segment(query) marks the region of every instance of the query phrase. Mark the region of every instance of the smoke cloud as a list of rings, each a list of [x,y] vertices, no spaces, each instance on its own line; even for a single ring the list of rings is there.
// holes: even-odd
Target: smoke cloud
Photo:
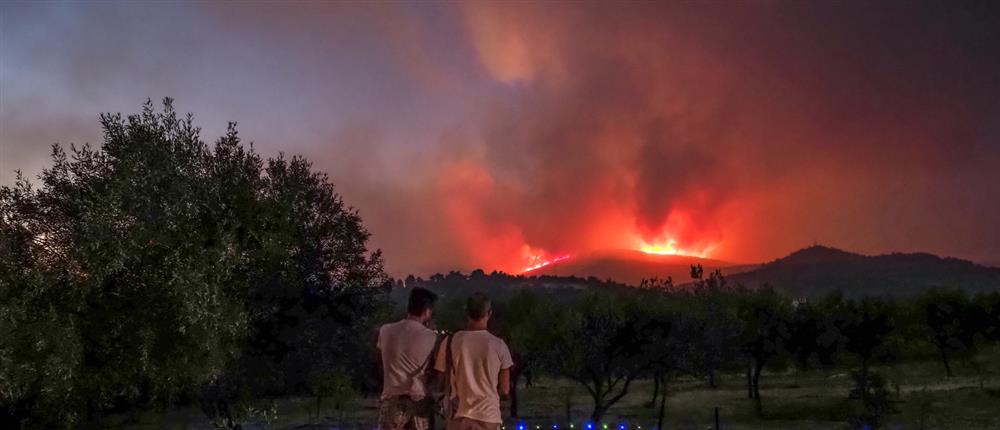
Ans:
[[[667,246],[738,263],[772,259],[815,241],[867,253],[920,250],[981,260],[1000,260],[1000,56],[1000,10],[991,4],[729,2],[656,4],[484,2],[361,5],[317,3],[273,4],[138,6],[3,6],[2,181],[15,168],[38,171],[52,142],[97,141],[96,114],[101,111],[134,111],[145,97],[174,96],[181,111],[193,111],[211,138],[230,120],[240,120],[242,134],[263,154],[303,153],[331,175],[347,201],[358,208],[394,276],[479,267],[517,272],[541,259],[607,249]],[[109,55],[101,44],[127,40]]]

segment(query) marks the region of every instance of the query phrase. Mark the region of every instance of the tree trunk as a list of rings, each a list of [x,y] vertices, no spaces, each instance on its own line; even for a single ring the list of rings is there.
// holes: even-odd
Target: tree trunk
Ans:
[[[716,373],[715,369],[710,369],[708,373],[708,384],[710,388],[714,389],[718,388],[718,387],[716,379]]]
[[[656,399],[660,392],[660,377],[659,373],[655,373],[653,377],[654,381],[654,389],[652,398],[646,407],[654,407],[656,404]]]
[[[763,417],[762,405],[762,401],[759,390],[759,380],[760,374],[762,370],[763,365],[761,363],[757,363],[754,369],[753,380],[753,393],[755,401],[755,407],[756,413],[758,417]]]
[[[939,346],[938,350],[943,363],[946,369],[946,377],[953,377],[952,368],[951,370],[949,359],[947,353],[944,348],[940,347]]]
[[[322,398],[321,396],[316,396],[316,419],[317,424],[320,424],[321,422],[320,414]]]
[[[663,391],[660,395],[660,403],[659,408],[657,425],[656,430],[660,430],[664,428],[663,426],[665,414],[666,392],[666,388],[664,385]]]
[[[599,426],[604,414],[606,411],[606,407],[595,401],[594,409],[592,411],[590,418],[591,422],[593,422],[595,426]]]
[[[514,419],[518,418],[518,410],[517,383],[520,375],[516,375],[511,378],[510,395],[509,393],[510,403],[510,417]]]
[[[748,398],[753,399],[754,397],[753,389],[752,374],[753,368],[752,364],[752,360],[748,360],[746,375],[747,390]]]

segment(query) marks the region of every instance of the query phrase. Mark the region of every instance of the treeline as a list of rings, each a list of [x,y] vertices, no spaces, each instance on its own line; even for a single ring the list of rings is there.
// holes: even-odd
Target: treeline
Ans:
[[[368,333],[388,311],[388,282],[379,253],[365,250],[369,235],[355,211],[344,204],[325,175],[315,172],[302,157],[263,159],[239,139],[234,123],[214,145],[204,144],[190,116],[178,118],[168,98],[159,112],[148,102],[139,115],[101,115],[104,137],[101,148],[53,146],[52,165],[41,174],[37,188],[19,174],[15,185],[0,188],[0,428],[97,426],[106,415],[180,404],[198,404],[218,427],[236,427],[249,419],[266,419],[274,410],[257,400],[290,395],[324,396],[372,384]]]
[[[503,292],[518,288],[563,288],[567,289],[624,288],[631,288],[631,286],[609,279],[600,279],[593,276],[586,277],[570,276],[510,274],[498,271],[487,273],[481,269],[477,269],[467,274],[457,271],[451,271],[446,274],[438,273],[432,275],[426,279],[411,274],[404,279],[398,279],[394,281],[394,286],[398,288],[407,287],[421,287],[445,291],[453,289],[484,291],[498,291]]]
[[[682,288],[667,280],[651,279],[632,289],[609,288],[592,290],[515,288],[499,296],[493,331],[507,339],[522,358],[524,367],[534,372],[574,381],[586,390],[592,401],[591,419],[597,423],[609,408],[625,397],[636,379],[651,378],[655,383],[651,403],[663,411],[667,386],[674,377],[695,377],[714,387],[721,373],[745,375],[747,396],[759,415],[765,414],[766,370],[796,367],[802,370],[840,368],[850,370],[853,389],[843,394],[849,406],[843,417],[855,428],[878,428],[892,410],[899,383],[873,370],[878,366],[910,361],[939,360],[942,375],[952,376],[952,361],[972,358],[979,347],[1000,343],[1000,293],[979,294],[971,298],[960,290],[929,290],[916,297],[904,299],[878,298],[851,299],[836,293],[816,301],[797,300],[768,288],[750,289],[728,283],[719,272],[704,274],[698,266],[692,268],[693,283]],[[460,297],[465,291],[457,273],[450,284],[421,283],[448,297]],[[440,308],[440,324],[449,329],[460,327],[461,315],[449,309],[461,304],[445,302]]]

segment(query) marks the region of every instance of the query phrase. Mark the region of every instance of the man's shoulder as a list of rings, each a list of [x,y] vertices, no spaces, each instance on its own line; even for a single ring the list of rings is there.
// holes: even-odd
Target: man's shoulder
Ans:
[[[507,349],[508,347],[507,343],[502,339],[501,338],[494,335],[490,334],[490,342],[493,347],[497,349]]]
[[[397,324],[397,329],[404,333],[405,336],[410,337],[432,338],[436,337],[436,333],[432,330],[424,325],[416,321],[407,319],[404,319],[394,324]]]
[[[496,336],[488,331],[484,330],[479,331],[462,331],[457,334],[467,334],[478,338],[477,342],[487,343],[490,347],[497,348],[502,347],[506,348],[506,344],[501,338]]]
[[[437,332],[423,325],[413,327],[414,332],[420,336],[429,339],[437,339]]]
[[[406,320],[404,319],[402,320],[386,323],[380,326],[379,330],[380,332],[397,330],[401,327],[405,326]]]

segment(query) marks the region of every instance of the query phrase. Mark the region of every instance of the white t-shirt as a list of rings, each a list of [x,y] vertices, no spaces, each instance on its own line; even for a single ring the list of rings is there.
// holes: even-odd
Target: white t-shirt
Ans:
[[[423,369],[428,360],[436,342],[437,336],[433,331],[416,321],[407,319],[383,325],[379,330],[377,345],[381,354],[384,378],[381,398],[386,399],[392,397],[408,395],[417,401],[427,395],[423,382]]]
[[[468,418],[489,423],[502,423],[498,387],[500,370],[510,368],[513,363],[508,347],[503,341],[484,330],[460,331],[454,334],[451,347],[455,373],[452,379],[452,395],[458,397],[459,403],[455,416]],[[442,343],[439,349],[435,367],[439,371],[446,371],[446,344]]]

